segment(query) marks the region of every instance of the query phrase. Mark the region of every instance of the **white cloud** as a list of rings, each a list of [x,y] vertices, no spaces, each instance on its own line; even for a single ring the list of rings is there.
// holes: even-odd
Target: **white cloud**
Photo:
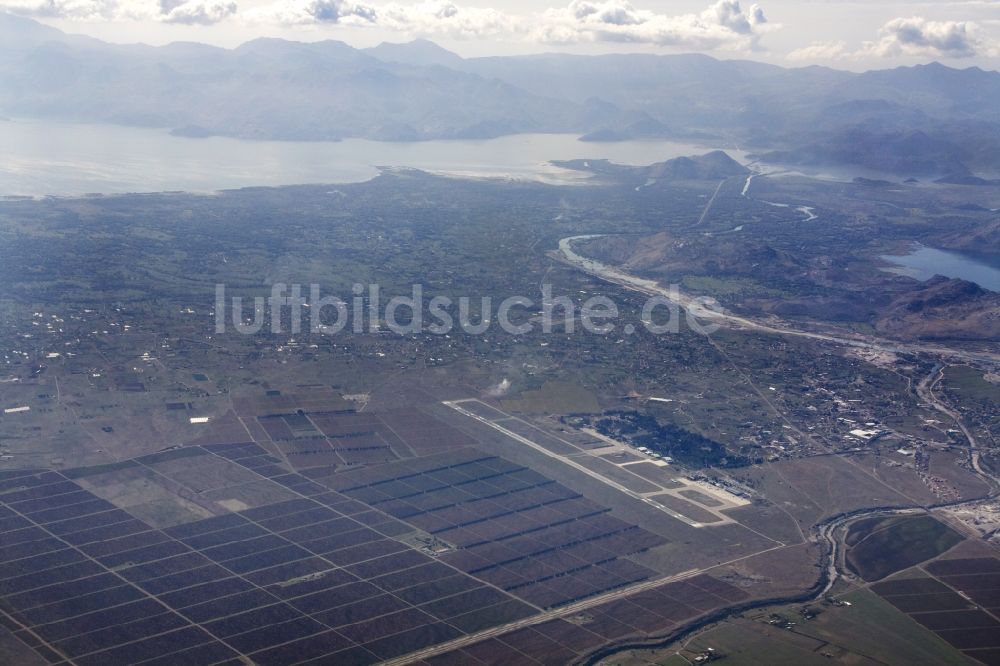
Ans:
[[[45,18],[65,18],[79,20],[109,20],[121,17],[121,8],[118,0],[15,0],[11,2],[6,2],[0,5],[4,9],[16,14]]]
[[[786,56],[788,60],[795,61],[831,60],[845,57],[848,53],[846,41],[834,41],[832,42],[814,42],[808,46],[794,50]]]
[[[667,15],[637,8],[627,0],[573,0],[567,8],[550,9],[542,13],[538,24],[532,31],[532,35],[540,41],[554,43],[594,42],[600,41],[646,43],[704,49],[723,48],[742,49],[755,47],[762,32],[778,27],[769,25],[762,9],[757,4],[744,9],[738,0],[720,0],[699,14]]]
[[[939,58],[961,58],[979,56],[1000,56],[1000,48],[983,41],[981,24],[970,21],[936,21],[918,17],[892,19],[884,24],[878,33],[878,40],[865,42],[861,48],[849,51],[844,41],[824,42],[813,42],[808,46],[791,51],[786,57],[792,61],[816,61],[849,58],[916,56]]]
[[[237,6],[235,2],[218,0],[189,0],[185,2],[168,2],[164,0],[160,0],[160,20],[169,23],[192,24],[208,25],[217,23],[237,13]]]
[[[288,25],[311,24],[372,24],[376,19],[376,10],[369,5],[341,0],[281,0],[283,1],[251,10],[245,13],[247,19],[253,22],[268,23],[276,23]]]
[[[185,1],[155,0],[15,0],[11,2],[0,2],[0,8],[17,14],[42,18],[58,18],[82,21],[135,21],[150,20],[171,23],[198,24],[213,24],[226,19],[237,12],[237,4],[231,0],[189,0]]]
[[[445,35],[458,38],[476,38],[518,32],[519,20],[495,9],[463,7],[447,0],[434,0],[409,4],[394,2],[376,6],[342,0],[281,0],[277,3],[250,10],[245,15],[247,19],[254,22],[292,24],[334,23],[361,26],[375,27],[418,35]]]
[[[985,47],[978,38],[978,27],[976,23],[967,21],[934,21],[919,17],[892,19],[881,28],[878,42],[870,42],[865,45],[864,52],[884,57],[907,55],[958,58],[975,56],[982,53]]]

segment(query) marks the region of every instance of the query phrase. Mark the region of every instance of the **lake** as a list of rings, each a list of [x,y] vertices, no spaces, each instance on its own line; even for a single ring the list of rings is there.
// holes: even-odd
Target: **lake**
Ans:
[[[929,279],[935,275],[941,275],[951,278],[958,278],[973,282],[988,290],[1000,292],[1000,268],[982,262],[966,255],[935,249],[918,244],[911,253],[904,256],[884,255],[880,258],[895,264],[895,267],[884,269],[890,272],[915,278],[922,281]]]
[[[311,183],[341,183],[365,181],[377,175],[377,166],[408,167],[451,175],[512,178],[564,183],[579,182],[586,174],[551,167],[548,160],[607,159],[620,163],[643,165],[684,155],[701,154],[712,149],[688,143],[659,140],[594,143],[579,142],[576,135],[560,134],[516,135],[487,140],[459,140],[400,143],[352,139],[336,142],[257,141],[217,137],[198,139],[171,136],[167,130],[29,120],[0,121],[0,195],[53,195],[70,196],[91,193],[174,191],[206,192],[250,186],[275,186]],[[729,150],[730,156],[745,162],[745,151]]]

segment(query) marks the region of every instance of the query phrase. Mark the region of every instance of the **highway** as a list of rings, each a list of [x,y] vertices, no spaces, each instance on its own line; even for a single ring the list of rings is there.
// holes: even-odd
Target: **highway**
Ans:
[[[599,278],[627,289],[650,296],[663,298],[683,309],[704,325],[709,323],[779,335],[798,337],[852,347],[892,353],[928,354],[944,358],[993,363],[1000,363],[1000,353],[961,350],[933,344],[900,342],[862,335],[850,336],[842,332],[823,332],[809,331],[796,328],[785,322],[766,323],[724,311],[717,305],[710,307],[705,300],[685,294],[676,285],[669,288],[661,286],[657,281],[638,277],[616,268],[577,254],[572,247],[576,241],[598,238],[602,234],[590,234],[563,238],[559,243],[559,251],[556,258]]]
[[[725,312],[717,307],[710,308],[698,299],[684,294],[676,287],[666,288],[652,280],[637,277],[619,269],[579,255],[573,249],[573,242],[595,238],[601,235],[570,236],[561,240],[556,258],[605,281],[642,294],[664,298],[703,322],[709,322],[739,330],[746,330],[811,339],[849,347],[894,353],[927,354],[940,360],[916,388],[918,396],[938,411],[948,416],[969,442],[970,462],[974,472],[990,484],[990,498],[996,497],[1000,488],[1000,482],[981,465],[980,448],[975,436],[964,423],[959,413],[939,399],[934,390],[943,377],[946,361],[1000,363],[1000,354],[983,351],[968,351],[931,344],[898,342],[870,336],[852,336],[839,331],[823,332],[802,330],[783,322],[763,322]],[[928,508],[911,507],[897,509],[873,508],[835,517],[815,526],[815,539],[823,545],[825,552],[823,565],[826,582],[814,598],[819,600],[828,594],[842,574],[838,564],[842,557],[843,545],[838,537],[838,530],[848,523],[868,516],[911,515],[932,512]],[[972,500],[963,500],[936,506],[932,508],[949,508],[981,502],[983,498]],[[666,638],[659,641],[651,639],[648,647],[658,647],[674,639]],[[745,195],[750,183],[749,177],[743,191]],[[629,649],[634,646],[623,645],[622,649]]]
[[[958,412],[947,405],[936,396],[934,389],[943,377],[945,368],[942,364],[937,364],[927,376],[917,384],[916,391],[918,396],[936,409],[950,418],[961,431],[969,444],[970,450],[970,462],[975,472],[988,481],[992,489],[996,490],[1000,485],[995,477],[983,468],[980,459],[980,448],[977,439],[966,425]]]

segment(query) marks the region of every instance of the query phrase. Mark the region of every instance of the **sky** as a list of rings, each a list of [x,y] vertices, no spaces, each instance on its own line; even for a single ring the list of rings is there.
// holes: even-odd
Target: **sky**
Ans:
[[[751,59],[787,66],[823,65],[854,70],[892,67],[936,60],[952,66],[1000,70],[1000,0],[920,0],[904,2],[825,0],[647,0],[14,0],[0,0],[0,8],[33,18],[68,32],[84,34],[113,42],[163,44],[175,41],[195,41],[231,47],[258,37],[279,37],[302,41],[337,39],[358,47],[425,37],[465,57],[549,52],[595,53],[703,53],[726,59]]]

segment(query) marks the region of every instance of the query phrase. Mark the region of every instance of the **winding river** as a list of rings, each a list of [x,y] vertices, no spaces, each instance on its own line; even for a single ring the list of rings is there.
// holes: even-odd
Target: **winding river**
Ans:
[[[564,261],[601,279],[644,294],[666,298],[700,318],[708,318],[725,325],[781,335],[804,337],[847,346],[898,352],[928,353],[937,357],[1000,362],[1000,354],[979,354],[930,345],[899,344],[873,338],[861,339],[804,331],[787,326],[770,325],[726,313],[716,308],[709,309],[692,297],[682,295],[675,289],[666,289],[655,281],[634,276],[622,270],[579,254],[573,244],[602,237],[607,234],[589,234],[563,238],[559,243],[559,254]],[[895,508],[873,507],[831,517],[813,527],[814,538],[824,548],[819,564],[821,573],[812,588],[805,592],[785,597],[754,601],[722,609],[710,615],[678,628],[662,636],[636,640],[628,640],[605,646],[586,656],[581,663],[595,665],[612,656],[626,651],[664,648],[712,623],[751,609],[767,606],[820,600],[829,594],[837,580],[842,577],[838,562],[845,547],[838,535],[839,530],[850,522],[872,516],[928,513],[930,509],[955,507],[982,502],[984,498],[938,504],[932,507],[915,506]],[[943,376],[944,363],[938,363],[916,388],[918,396],[946,417],[954,421],[968,442],[972,471],[990,485],[988,499],[997,497],[1000,482],[980,464],[980,445],[975,436],[962,420],[961,415],[941,401],[933,390]]]

